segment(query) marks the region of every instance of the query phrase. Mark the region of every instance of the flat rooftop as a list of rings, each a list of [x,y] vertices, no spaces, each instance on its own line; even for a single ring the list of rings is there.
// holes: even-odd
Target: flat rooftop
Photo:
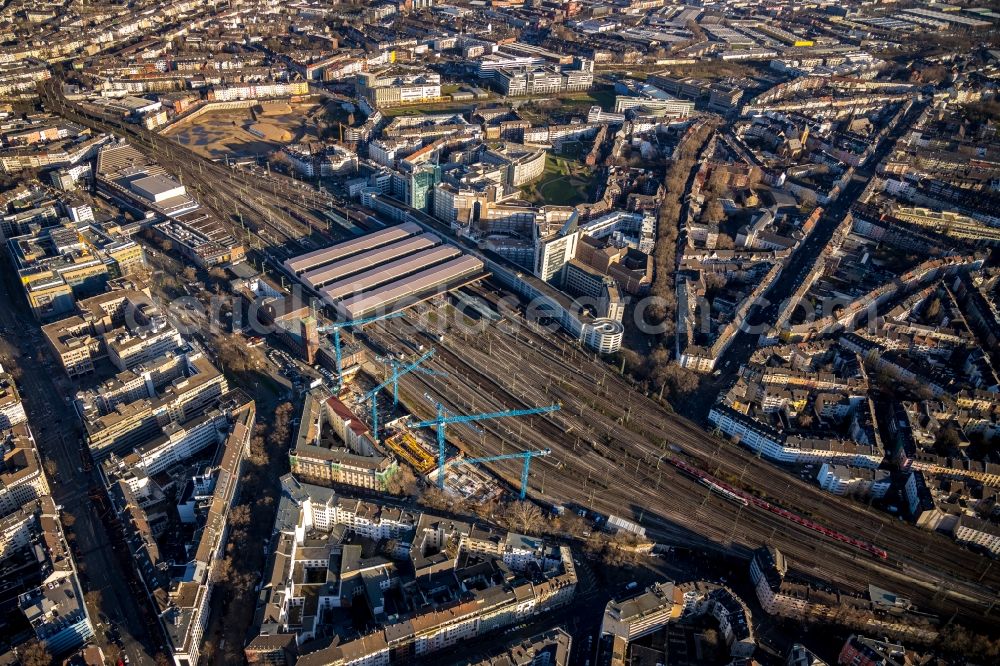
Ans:
[[[346,319],[356,319],[378,312],[389,312],[403,305],[411,305],[433,294],[452,289],[482,276],[485,267],[482,261],[445,242],[438,235],[426,232],[417,224],[406,223],[383,229],[319,250],[285,260],[285,265],[306,286],[318,293]]]

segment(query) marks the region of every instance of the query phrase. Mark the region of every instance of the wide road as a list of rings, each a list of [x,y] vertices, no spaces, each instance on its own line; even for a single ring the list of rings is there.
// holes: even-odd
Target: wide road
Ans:
[[[0,358],[6,369],[21,368],[18,384],[33,434],[43,461],[54,461],[58,474],[49,477],[53,499],[76,519],[66,532],[75,536],[76,559],[85,591],[96,590],[101,594],[99,613],[103,613],[120,632],[126,653],[133,664],[153,665],[152,655],[158,651],[158,642],[150,637],[143,623],[137,598],[127,584],[133,572],[123,572],[112,546],[112,540],[88,495],[89,488],[100,484],[95,470],[87,471],[81,454],[82,446],[76,413],[66,397],[73,394],[73,387],[45,351],[40,330],[28,310],[23,297],[11,283],[13,269],[5,260],[0,263],[4,276],[0,281],[0,326],[3,332],[0,341]],[[108,654],[115,652],[104,639],[99,616],[92,616],[99,642]]]

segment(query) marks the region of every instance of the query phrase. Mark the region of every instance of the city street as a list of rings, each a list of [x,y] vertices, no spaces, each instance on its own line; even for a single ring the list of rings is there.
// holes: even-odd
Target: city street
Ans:
[[[85,591],[97,590],[100,594],[101,605],[97,612],[107,617],[120,633],[124,649],[133,664],[153,665],[152,657],[159,649],[158,642],[151,639],[144,626],[138,604],[146,601],[130,589],[131,572],[123,572],[112,546],[113,542],[88,495],[89,489],[100,484],[96,469],[86,470],[81,455],[82,445],[77,417],[70,403],[71,385],[45,351],[41,334],[19,294],[12,292],[8,277],[15,274],[5,262],[2,268],[8,279],[0,280],[0,324],[5,332],[0,343],[0,360],[6,369],[20,368],[19,387],[32,431],[43,461],[53,460],[58,470],[55,478],[49,477],[52,494],[57,504],[75,519],[72,526],[66,528],[67,536],[74,545],[82,585]],[[97,641],[109,656],[118,650],[105,639],[101,618],[91,608],[91,618],[97,634]]]
[[[788,260],[780,276],[764,295],[762,304],[752,308],[747,316],[747,320],[723,354],[717,367],[720,371],[720,385],[730,381],[758,347],[760,335],[775,321],[782,305],[793,294],[820,254],[830,241],[837,226],[858,200],[867,185],[874,176],[874,169],[893,147],[899,138],[923,109],[923,104],[916,102],[911,110],[881,142],[864,167],[858,170],[837,199],[827,207],[812,232]],[[707,401],[702,404],[700,417],[706,418],[713,402]]]

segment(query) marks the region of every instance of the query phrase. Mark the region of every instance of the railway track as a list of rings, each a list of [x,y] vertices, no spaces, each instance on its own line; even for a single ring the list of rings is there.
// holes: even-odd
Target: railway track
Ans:
[[[402,378],[401,389],[415,415],[431,416],[431,405],[412,397],[430,393],[455,412],[513,409],[559,401],[563,411],[510,424],[485,421],[478,430],[459,428],[454,432],[480,456],[516,449],[552,447],[557,456],[536,460],[530,483],[535,496],[583,505],[607,513],[633,514],[657,537],[740,550],[773,540],[801,568],[821,559],[819,574],[860,592],[870,582],[897,586],[921,606],[976,619],[995,604],[1000,572],[993,573],[985,560],[948,541],[905,526],[788,477],[746,451],[712,438],[698,426],[668,413],[601,362],[555,334],[544,334],[524,322],[503,321],[469,341],[457,344],[455,336],[447,335],[433,364],[453,374],[433,380],[413,373]],[[167,169],[181,176],[237,235],[293,253],[307,248],[301,239],[313,230],[311,221],[300,220],[302,207],[330,205],[315,193],[289,192],[268,178],[250,185],[244,175],[204,158],[159,135],[71,105],[52,86],[45,99],[59,112],[82,124],[128,137]],[[698,469],[735,478],[748,490],[846,533],[865,534],[888,551],[889,559],[884,565],[847,550],[845,545],[823,541],[774,515],[738,507],[661,462],[668,443],[680,443]],[[408,319],[379,326],[366,333],[387,350],[402,351],[399,341],[419,333]],[[493,469],[514,485],[519,476],[518,464],[497,464]]]
[[[331,206],[330,198],[305,188],[293,188],[272,177],[259,177],[249,181],[245,172],[219,164],[161,135],[113,116],[72,103],[61,95],[58,80],[41,87],[42,96],[47,106],[69,119],[91,128],[125,138],[169,172],[180,177],[185,184],[195,191],[201,203],[209,208],[241,238],[257,237],[256,247],[274,246],[286,254],[309,249],[301,240],[316,232],[322,239],[326,225],[320,213]]]
[[[869,510],[829,495],[777,471],[747,451],[729,446],[693,425],[669,414],[591,356],[522,325],[515,333],[502,323],[466,342],[458,336],[446,335],[432,364],[452,374],[446,379],[429,379],[415,374],[404,377],[401,390],[415,396],[430,394],[455,410],[474,411],[522,408],[559,400],[564,409],[515,427],[484,423],[481,431],[455,432],[480,456],[518,449],[549,447],[557,454],[534,465],[530,491],[548,501],[555,498],[611,512],[643,514],[643,524],[659,535],[697,539],[699,534],[727,547],[752,548],[772,539],[794,561],[807,569],[813,561],[824,562],[818,574],[860,593],[872,582],[907,591],[920,606],[977,618],[995,602],[996,576],[989,576],[988,561],[944,539],[886,519]],[[776,515],[740,508],[714,495],[703,486],[661,464],[667,443],[678,443],[706,473],[725,473],[756,490],[757,495],[843,533],[861,535],[889,553],[885,563],[807,531]],[[411,321],[404,319],[385,324],[386,331],[376,334],[381,345],[402,352],[398,341],[422,336]],[[493,467],[505,479],[516,485],[516,465]],[[431,405],[409,405],[422,416],[429,416]]]
[[[714,440],[714,447],[690,446],[691,453],[706,471],[717,474],[721,469],[744,484],[745,478],[754,480],[744,488],[779,504],[793,502],[796,509],[821,521],[832,521],[841,531],[857,535],[875,535],[895,558],[896,562],[914,568],[930,565],[935,573],[956,568],[956,552],[969,568],[961,571],[985,571],[990,564],[985,559],[959,547],[942,536],[925,532],[897,522],[865,507],[841,498],[821,493],[811,485],[784,474],[775,474],[775,467],[742,448],[723,445],[720,440]],[[682,419],[660,419],[659,423],[651,422],[650,415],[665,416],[662,409],[657,409],[651,402],[652,409],[638,409],[637,429],[646,431],[656,439],[679,441],[713,443],[706,433],[693,424]],[[604,392],[601,407],[613,408],[615,402]],[[657,450],[646,445],[647,455],[655,455]],[[920,546],[919,558],[913,555],[915,544]],[[613,395],[619,395],[628,388],[621,386]],[[639,438],[632,443],[640,447],[644,444]]]

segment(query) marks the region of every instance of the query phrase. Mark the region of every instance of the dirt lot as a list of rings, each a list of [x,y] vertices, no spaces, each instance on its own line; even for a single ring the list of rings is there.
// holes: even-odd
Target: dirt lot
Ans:
[[[165,131],[164,135],[212,159],[220,159],[225,156],[236,157],[268,154],[288,143],[315,140],[319,137],[320,129],[317,119],[323,114],[317,113],[320,107],[314,104],[281,104],[253,109],[228,110],[206,113],[190,121],[183,121]]]

